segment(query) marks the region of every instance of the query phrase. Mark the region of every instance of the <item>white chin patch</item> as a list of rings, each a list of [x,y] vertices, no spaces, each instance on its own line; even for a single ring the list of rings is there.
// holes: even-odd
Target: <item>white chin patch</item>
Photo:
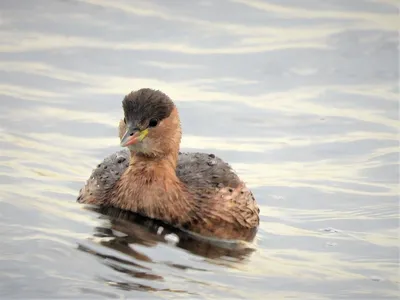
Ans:
[[[146,138],[140,142],[136,143],[138,144],[129,145],[128,147],[130,151],[138,153],[148,154],[150,149],[148,142],[148,141]]]

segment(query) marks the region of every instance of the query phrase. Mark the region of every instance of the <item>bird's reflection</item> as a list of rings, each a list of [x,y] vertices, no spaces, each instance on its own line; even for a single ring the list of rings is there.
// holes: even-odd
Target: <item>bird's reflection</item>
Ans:
[[[181,270],[186,270],[207,271],[207,270],[178,263],[167,262],[155,262],[143,252],[139,251],[135,245],[140,245],[148,247],[153,247],[160,243],[170,243],[166,237],[172,235],[177,237],[175,246],[190,252],[190,253],[201,256],[219,265],[228,262],[243,262],[255,249],[242,242],[220,241],[199,237],[172,227],[162,222],[144,217],[134,213],[125,211],[115,208],[103,208],[88,206],[84,208],[100,214],[100,218],[109,220],[100,226],[96,227],[93,236],[101,238],[99,244],[103,247],[122,253],[133,259],[117,257],[110,254],[104,254],[105,251],[95,250],[88,246],[81,244],[78,247],[79,250],[96,256],[102,259],[105,265],[118,272],[132,277],[154,281],[164,281],[163,277],[154,273],[148,265],[152,263],[163,264]],[[153,287],[141,285],[127,282],[123,283],[102,278],[101,280],[118,287],[122,289],[137,289],[154,291]],[[255,232],[247,238],[249,242],[254,238]],[[173,292],[186,292],[178,290],[167,290]]]

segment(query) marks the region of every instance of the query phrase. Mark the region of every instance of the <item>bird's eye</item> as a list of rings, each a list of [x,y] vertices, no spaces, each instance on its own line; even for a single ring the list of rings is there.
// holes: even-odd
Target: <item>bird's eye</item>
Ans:
[[[153,127],[157,126],[158,122],[158,120],[156,119],[151,119],[149,122],[149,127]]]
[[[125,120],[123,120],[126,125],[126,118],[123,119]]]

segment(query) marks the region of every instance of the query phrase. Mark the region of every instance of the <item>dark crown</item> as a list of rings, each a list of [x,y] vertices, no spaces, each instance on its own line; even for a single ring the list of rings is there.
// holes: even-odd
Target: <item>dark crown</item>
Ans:
[[[171,99],[165,94],[160,91],[147,88],[144,88],[139,90],[131,92],[130,94],[126,95],[123,101],[122,101],[125,117],[127,121],[136,122],[142,124],[147,121],[151,119],[163,120],[169,116],[175,106]]]

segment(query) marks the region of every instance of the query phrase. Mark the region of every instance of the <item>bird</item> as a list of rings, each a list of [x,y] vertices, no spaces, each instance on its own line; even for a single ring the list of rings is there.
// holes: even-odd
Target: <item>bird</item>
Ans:
[[[106,157],[92,172],[89,178],[79,192],[77,200],[80,203],[120,209],[138,214],[151,219],[159,220],[174,227],[206,237],[228,240],[251,240],[255,237],[259,224],[259,207],[251,191],[233,170],[230,165],[212,153],[188,152],[180,152],[182,133],[181,124],[177,107],[170,97],[161,91],[149,88],[144,88],[130,92],[125,96],[122,102],[124,118],[119,121],[119,134],[121,150]]]

